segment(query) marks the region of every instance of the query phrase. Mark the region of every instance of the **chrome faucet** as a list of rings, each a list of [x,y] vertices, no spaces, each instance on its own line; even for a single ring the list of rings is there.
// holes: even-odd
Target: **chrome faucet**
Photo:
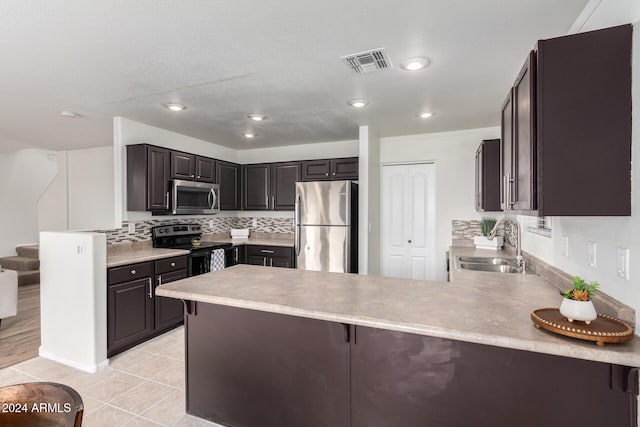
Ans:
[[[495,225],[487,237],[487,239],[492,240],[495,238],[499,225],[506,222],[510,222],[514,224],[516,228],[516,260],[518,265],[521,269],[521,273],[525,275],[525,261],[522,255],[521,246],[521,230],[519,222],[514,218],[506,216],[497,221]]]

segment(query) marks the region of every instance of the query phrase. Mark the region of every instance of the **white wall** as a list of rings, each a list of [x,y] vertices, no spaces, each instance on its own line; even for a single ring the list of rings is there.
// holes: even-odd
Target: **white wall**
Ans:
[[[38,209],[38,200],[57,173],[57,165],[55,159],[55,152],[46,150],[32,149],[26,149],[14,153],[0,154],[0,218],[0,256],[15,256],[15,246],[22,244],[37,243],[39,238]]]
[[[68,151],[68,222],[70,230],[84,230],[111,229],[121,226],[115,224],[114,211],[114,183],[113,150],[112,146]]]
[[[381,270],[380,266],[381,260],[381,204],[380,189],[381,185],[380,150],[380,139],[377,133],[368,126],[360,126],[359,131],[359,221],[358,251],[359,263],[358,270],[360,274],[379,275]]]
[[[38,231],[57,231],[68,230],[67,168],[67,152],[59,152],[55,154],[55,160],[57,163],[57,174],[43,193],[37,203],[38,209]]]
[[[632,67],[633,71],[632,94],[632,213],[631,217],[575,218],[552,217],[552,237],[548,238],[525,232],[523,238],[523,249],[572,275],[578,275],[588,280],[598,280],[603,291],[640,312],[640,167],[637,162],[640,157],[640,22],[640,2],[621,0],[603,0],[582,27],[583,31],[596,29],[635,21],[634,31]],[[617,277],[615,253],[617,247],[630,249],[630,281]],[[597,262],[595,268],[589,267],[587,257],[587,245],[589,241],[597,243]],[[562,236],[567,236],[569,240],[569,257],[562,256]],[[526,218],[520,217],[522,223]],[[637,319],[636,327],[640,324]]]
[[[44,192],[38,203],[39,231],[83,230],[112,229],[116,227],[114,212],[115,197],[114,188],[113,147],[108,146],[89,149],[57,152],[58,173]]]
[[[107,338],[106,251],[106,238],[104,234],[92,233],[54,232],[42,232],[40,236],[41,272],[40,296],[41,312],[41,345],[39,349],[40,356],[89,372],[93,372],[107,365]]]
[[[346,157],[358,157],[358,140],[343,141],[296,145],[276,147],[248,149],[238,151],[238,162],[242,164],[288,161]]]
[[[446,252],[451,244],[451,222],[455,219],[467,220],[480,218],[482,215],[476,212],[474,206],[475,152],[482,140],[500,138],[500,127],[493,127],[460,131],[382,138],[380,144],[380,160],[381,164],[432,162],[436,165],[436,267],[436,280],[446,280]]]

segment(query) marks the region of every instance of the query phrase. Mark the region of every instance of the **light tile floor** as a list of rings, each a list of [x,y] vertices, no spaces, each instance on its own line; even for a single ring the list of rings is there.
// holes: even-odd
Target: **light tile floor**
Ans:
[[[185,414],[184,328],[181,327],[133,348],[111,359],[109,367],[93,374],[88,373],[39,357],[34,358],[0,370],[0,386],[26,382],[47,381],[62,383],[70,386],[80,393],[85,407],[82,425],[88,427],[189,426],[217,426],[219,425]]]

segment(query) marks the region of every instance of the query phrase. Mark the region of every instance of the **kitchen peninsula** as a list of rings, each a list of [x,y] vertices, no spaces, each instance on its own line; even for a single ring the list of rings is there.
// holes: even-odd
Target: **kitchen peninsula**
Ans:
[[[156,294],[186,300],[187,412],[229,426],[305,425],[310,426],[444,426],[468,425],[471,419],[476,426],[515,425],[527,426],[600,425],[637,426],[637,392],[632,367],[640,366],[640,343],[636,338],[626,343],[601,348],[592,343],[559,337],[535,328],[528,316],[533,309],[559,305],[557,288],[541,280],[534,289],[526,277],[515,275],[504,281],[455,284],[242,265],[160,286]],[[571,409],[576,405],[589,411]]]

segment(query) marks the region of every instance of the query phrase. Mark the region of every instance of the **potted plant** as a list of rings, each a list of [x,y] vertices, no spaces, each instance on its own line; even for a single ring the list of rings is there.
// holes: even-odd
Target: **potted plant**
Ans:
[[[568,318],[569,322],[576,320],[584,321],[588,324],[597,318],[597,314],[591,299],[599,287],[599,283],[594,281],[587,284],[582,278],[576,275],[573,279],[573,288],[559,293],[564,297],[560,307],[560,313],[564,316]]]
[[[495,225],[497,221],[495,218],[483,217],[480,222],[480,225],[482,236],[474,236],[474,244],[477,248],[490,249],[496,250],[502,248],[503,244],[503,236],[496,236],[493,240],[489,240],[487,237]]]

